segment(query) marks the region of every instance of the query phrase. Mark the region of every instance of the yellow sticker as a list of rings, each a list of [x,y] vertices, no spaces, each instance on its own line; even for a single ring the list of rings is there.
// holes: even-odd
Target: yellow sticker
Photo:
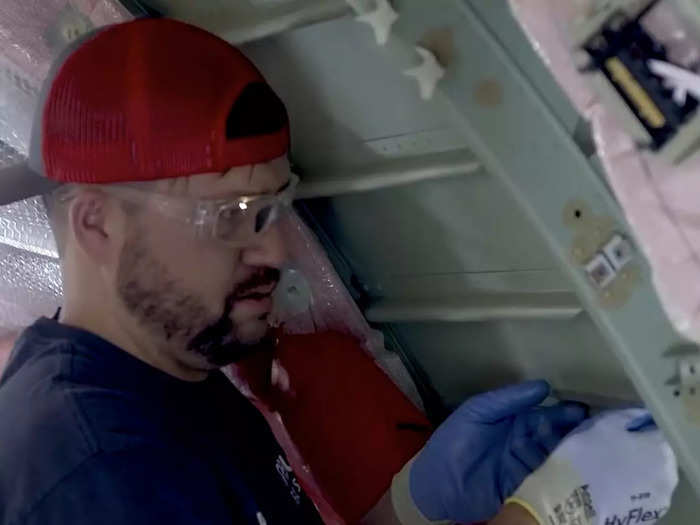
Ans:
[[[625,92],[636,107],[639,113],[649,124],[653,128],[657,129],[665,126],[666,120],[663,114],[645,90],[637,81],[626,66],[616,57],[612,57],[607,60],[605,64],[613,79]]]

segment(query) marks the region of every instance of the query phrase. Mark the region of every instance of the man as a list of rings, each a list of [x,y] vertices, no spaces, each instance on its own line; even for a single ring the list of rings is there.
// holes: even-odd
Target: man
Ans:
[[[19,337],[0,385],[0,524],[142,524],[319,523],[316,511],[294,480],[277,474],[282,453],[262,418],[216,369],[269,347],[267,316],[285,252],[274,222],[289,204],[296,181],[288,165],[289,129],[285,108],[252,64],[231,45],[194,27],[168,20],[142,20],[104,29],[88,36],[60,58],[47,80],[35,127],[29,163],[0,174],[4,202],[51,190],[47,204],[60,253],[64,284],[64,306],[55,319],[41,319]],[[570,403],[541,409],[549,386],[536,381],[480,396],[467,402],[437,432],[367,519],[369,523],[434,519],[475,521],[490,518],[521,483],[586,415],[582,407]],[[533,520],[517,507],[508,507],[504,519]]]

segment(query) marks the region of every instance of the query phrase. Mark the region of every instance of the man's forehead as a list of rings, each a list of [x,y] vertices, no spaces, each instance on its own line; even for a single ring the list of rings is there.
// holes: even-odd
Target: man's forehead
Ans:
[[[234,196],[265,194],[277,193],[288,181],[290,176],[290,165],[288,159],[284,156],[265,163],[235,167],[225,173],[205,173],[161,181],[158,189],[172,195],[199,198],[224,198]]]

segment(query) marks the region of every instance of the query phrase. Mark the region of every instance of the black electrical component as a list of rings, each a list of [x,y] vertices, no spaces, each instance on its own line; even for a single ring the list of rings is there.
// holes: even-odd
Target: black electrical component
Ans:
[[[677,103],[673,97],[674,91],[664,85],[662,78],[651,72],[648,63],[651,59],[668,62],[667,50],[643,26],[640,20],[646,12],[633,20],[621,12],[610,18],[601,31],[589,40],[583,47],[592,59],[592,66],[603,73],[650,135],[652,140],[651,148],[657,150],[673,138],[681,126],[692,117],[698,106],[698,100],[689,95],[684,104]]]

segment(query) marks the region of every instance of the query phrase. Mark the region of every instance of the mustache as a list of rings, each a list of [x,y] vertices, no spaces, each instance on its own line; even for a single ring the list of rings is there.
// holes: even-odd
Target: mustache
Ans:
[[[234,291],[227,297],[226,306],[228,307],[229,299],[233,298],[234,300],[244,297],[261,288],[271,287],[279,283],[281,276],[280,270],[275,268],[259,268],[250,277],[243,282],[237,285]]]

